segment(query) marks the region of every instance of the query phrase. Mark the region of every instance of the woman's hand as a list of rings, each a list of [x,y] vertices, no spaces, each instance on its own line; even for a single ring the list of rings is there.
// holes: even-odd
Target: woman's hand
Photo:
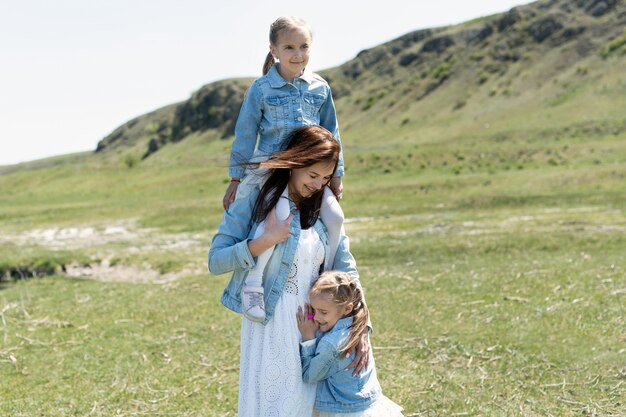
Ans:
[[[342,181],[342,177],[335,176],[331,178],[329,185],[331,189],[335,195],[338,201],[342,198],[343,188]]]
[[[299,329],[302,336],[302,341],[306,341],[310,340],[315,339],[316,333],[319,328],[313,318],[314,317],[314,313],[313,309],[310,304],[306,303],[304,308],[304,312],[301,306],[298,306],[297,317],[297,324]]]
[[[239,181],[231,181],[225,193],[223,200],[223,206],[225,210],[227,210],[232,202],[235,200],[236,196],[236,192],[238,187],[240,183]]]
[[[283,221],[279,220],[276,215],[276,207],[274,207],[267,216],[265,220],[265,229],[264,236],[270,241],[272,246],[277,244],[288,239],[290,232],[290,224],[294,217],[293,213],[290,213],[289,217]]]
[[[287,219],[283,221],[278,220],[276,216],[276,208],[274,207],[268,214],[265,220],[264,231],[262,235],[254,240],[248,241],[248,245],[251,255],[254,257],[258,256],[268,249],[283,241],[288,240],[290,233],[290,225],[294,217],[292,212]]]
[[[361,335],[360,340],[351,354],[356,354],[353,360],[348,366],[345,370],[350,370],[348,369],[354,368],[353,377],[360,373],[362,369],[367,369],[370,353],[371,347],[369,343],[368,334],[369,330],[367,327]]]

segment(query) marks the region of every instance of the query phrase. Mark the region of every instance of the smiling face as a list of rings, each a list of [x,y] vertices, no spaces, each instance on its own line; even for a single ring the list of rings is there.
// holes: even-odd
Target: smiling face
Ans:
[[[351,312],[353,307],[352,303],[348,303],[347,305],[339,305],[332,301],[330,294],[318,293],[310,295],[310,303],[315,312],[314,317],[315,322],[318,324],[321,332],[328,332],[334,327],[338,320],[346,316]]]
[[[308,167],[293,169],[288,184],[290,197],[295,200],[307,198],[327,185],[333,175],[335,167],[335,162],[331,160],[316,163]]]
[[[310,32],[307,28],[294,27],[288,30],[284,30],[279,33],[277,43],[270,45],[270,49],[273,56],[279,60],[279,64],[278,69],[281,76],[289,82],[293,82],[294,78],[300,76],[307,65],[309,60],[309,51],[312,40]]]

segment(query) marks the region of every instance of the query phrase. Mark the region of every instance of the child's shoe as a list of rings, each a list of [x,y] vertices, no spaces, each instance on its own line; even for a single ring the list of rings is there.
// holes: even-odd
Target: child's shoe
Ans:
[[[244,286],[242,293],[242,303],[243,315],[251,321],[256,322],[262,322],[265,320],[264,291],[263,287],[249,286]]]

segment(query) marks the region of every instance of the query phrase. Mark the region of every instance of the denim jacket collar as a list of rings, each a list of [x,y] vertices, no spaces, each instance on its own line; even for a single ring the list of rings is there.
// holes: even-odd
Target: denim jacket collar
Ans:
[[[279,72],[276,63],[270,69],[267,74],[267,78],[271,87],[274,88],[280,88],[285,85],[290,84],[281,76]],[[313,80],[313,73],[305,69],[303,73],[300,77],[295,78],[301,79],[307,83],[311,84]]]
[[[338,331],[348,328],[352,325],[353,321],[353,317],[349,315],[349,317],[342,318],[337,321],[331,332]]]

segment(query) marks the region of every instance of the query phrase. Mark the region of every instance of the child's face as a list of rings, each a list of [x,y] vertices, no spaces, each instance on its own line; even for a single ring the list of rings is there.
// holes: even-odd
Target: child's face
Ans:
[[[334,161],[322,161],[308,167],[293,169],[292,174],[289,180],[289,190],[293,197],[300,198],[307,198],[328,184],[333,174],[335,166]]]
[[[338,320],[349,314],[352,310],[352,304],[350,303],[345,306],[338,305],[332,301],[329,295],[323,294],[310,295],[310,303],[315,312],[314,317],[315,322],[317,323],[321,332],[328,332],[334,327]]]
[[[295,77],[300,76],[307,65],[309,60],[309,52],[312,40],[309,31],[303,28],[294,28],[290,30],[284,30],[278,34],[278,40],[276,44],[270,45],[271,53],[280,61],[279,70],[281,76],[291,83]]]

